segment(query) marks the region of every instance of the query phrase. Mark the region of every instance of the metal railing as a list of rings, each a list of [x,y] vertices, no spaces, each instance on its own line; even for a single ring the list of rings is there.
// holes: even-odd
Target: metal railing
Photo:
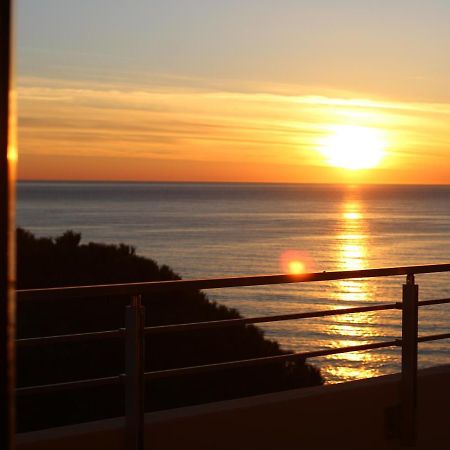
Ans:
[[[426,265],[346,271],[310,273],[295,275],[274,275],[192,280],[182,280],[41,289],[17,291],[18,302],[73,298],[82,299],[112,295],[130,297],[130,304],[126,308],[126,323],[124,329],[53,336],[17,339],[18,346],[31,346],[37,344],[126,337],[126,373],[115,376],[36,386],[22,387],[16,390],[18,395],[31,395],[77,388],[125,383],[126,450],[139,450],[143,449],[144,407],[144,392],[146,380],[252,366],[352,352],[392,347],[401,347],[401,376],[399,406],[398,410],[400,426],[396,433],[405,445],[414,444],[416,435],[417,361],[417,343],[450,338],[450,332],[418,337],[418,307],[450,303],[450,298],[418,301],[418,286],[415,282],[415,274],[450,272],[450,264]],[[305,352],[297,352],[273,356],[148,372],[144,372],[144,340],[147,335],[205,329],[213,329],[233,326],[349,314],[386,310],[402,310],[402,334],[401,339]],[[349,308],[247,318],[145,327],[145,309],[141,302],[141,295],[162,292],[198,289],[202,290],[223,288],[350,279],[394,276],[406,275],[406,282],[403,286],[401,302]]]

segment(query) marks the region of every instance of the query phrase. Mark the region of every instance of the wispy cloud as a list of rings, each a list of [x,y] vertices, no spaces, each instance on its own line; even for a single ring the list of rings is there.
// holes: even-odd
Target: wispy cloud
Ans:
[[[67,155],[102,156],[114,158],[155,158],[173,161],[259,162],[311,166],[323,165],[322,155],[316,150],[318,139],[328,132],[330,125],[348,123],[384,129],[388,135],[392,165],[407,161],[410,154],[422,158],[426,147],[434,158],[448,158],[450,147],[450,133],[447,128],[450,117],[450,105],[435,103],[412,103],[360,98],[354,93],[341,94],[340,98],[314,92],[309,88],[265,85],[237,86],[232,81],[202,83],[198,80],[159,77],[159,83],[141,85],[109,82],[101,83],[28,77],[19,79],[20,133],[21,152],[26,155]]]

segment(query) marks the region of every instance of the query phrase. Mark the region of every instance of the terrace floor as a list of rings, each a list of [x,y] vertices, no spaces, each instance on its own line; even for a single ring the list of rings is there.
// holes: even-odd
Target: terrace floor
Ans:
[[[145,449],[158,450],[192,449],[199,450],[216,450],[245,449],[272,450],[282,448],[372,450],[403,448],[401,440],[386,436],[393,430],[386,419],[386,410],[398,404],[400,375],[396,374],[359,381],[288,391],[146,414],[145,421]],[[450,448],[450,411],[450,364],[419,371],[418,386],[418,439],[414,448],[426,450]],[[125,448],[124,433],[124,418],[120,418],[63,427],[18,435],[17,450],[90,450],[121,450]]]

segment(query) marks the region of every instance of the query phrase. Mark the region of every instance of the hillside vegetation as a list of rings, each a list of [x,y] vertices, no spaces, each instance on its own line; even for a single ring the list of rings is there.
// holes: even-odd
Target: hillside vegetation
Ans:
[[[18,289],[181,279],[168,266],[160,266],[153,260],[136,255],[134,248],[123,244],[113,245],[94,243],[82,244],[80,234],[69,231],[55,238],[38,238],[28,231],[17,229],[17,271]],[[157,410],[319,384],[323,382],[319,370],[301,360],[291,362],[158,380],[146,384],[146,410]],[[275,341],[265,338],[261,330],[252,325],[231,327],[218,330],[203,330],[146,337],[145,350],[147,371],[283,354],[287,353]],[[109,340],[50,344],[18,348],[18,386],[49,384],[79,379],[111,376],[124,372],[124,347],[122,338]],[[108,297],[71,300],[66,299],[22,302],[18,305],[18,338],[118,329],[124,326],[125,308],[130,299],[119,297]],[[80,390],[68,390],[52,394],[18,397],[19,430],[23,431],[123,415],[124,411],[124,398],[122,385]],[[143,296],[147,326],[236,318],[241,317],[237,311],[211,301],[205,294],[197,290],[185,290],[181,292]]]

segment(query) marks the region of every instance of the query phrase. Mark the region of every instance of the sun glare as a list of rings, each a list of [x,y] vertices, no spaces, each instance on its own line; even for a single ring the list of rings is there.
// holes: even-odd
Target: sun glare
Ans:
[[[289,263],[289,273],[294,275],[303,273],[305,271],[305,267],[303,263],[302,262],[297,260],[294,260]]]
[[[280,264],[282,273],[294,275],[299,275],[305,273],[314,271],[314,263],[310,255],[306,251],[298,250],[286,250],[281,253],[280,258]]]
[[[327,159],[328,163],[333,166],[352,170],[372,168],[378,165],[383,158],[386,146],[386,142],[382,131],[374,128],[350,125],[339,125],[332,128],[327,136],[323,138],[320,144],[320,150]]]

